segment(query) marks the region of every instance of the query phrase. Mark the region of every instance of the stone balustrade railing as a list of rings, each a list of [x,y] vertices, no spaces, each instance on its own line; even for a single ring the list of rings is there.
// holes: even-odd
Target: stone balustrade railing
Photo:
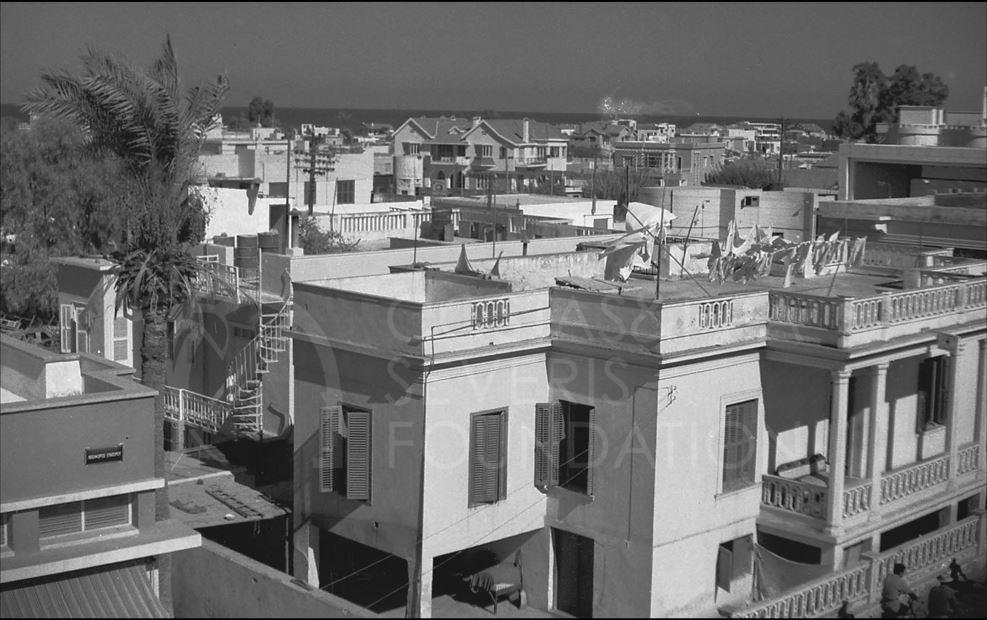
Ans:
[[[945,564],[955,557],[960,557],[976,549],[978,544],[977,535],[978,517],[974,516],[959,522],[929,536],[924,536],[883,553],[877,557],[876,576],[878,584],[882,584],[887,575],[891,573],[895,563],[904,563],[910,573],[914,576],[931,567],[937,568],[936,572],[945,568]]]
[[[960,448],[957,455],[956,471],[957,475],[962,475],[980,469],[980,445],[975,443]]]
[[[961,562],[968,560],[979,552],[978,532],[984,515],[974,515],[929,536],[924,536],[882,553],[866,553],[864,562],[854,567],[807,583],[767,600],[757,602],[730,614],[735,618],[801,618],[831,616],[846,602],[851,608],[862,603],[873,605],[879,603],[884,581],[896,562],[904,563],[908,568],[908,576],[912,581],[928,578],[932,573],[941,571],[954,558]]]
[[[871,507],[872,489],[872,485],[870,481],[864,481],[845,489],[843,496],[843,517],[848,518],[868,511]]]
[[[871,566],[866,564],[816,580],[786,594],[756,604],[731,614],[735,618],[797,618],[814,617],[832,613],[840,608],[844,601],[852,602],[866,598],[869,593]]]
[[[813,517],[823,518],[825,516],[827,491],[825,487],[771,475],[763,475],[762,480],[762,504],[788,511]]]
[[[881,477],[880,500],[882,504],[894,501],[947,481],[949,474],[949,455],[944,455],[939,457],[913,464],[885,474]]]
[[[819,296],[775,290],[770,291],[770,321],[830,330],[845,334],[851,334],[928,318],[947,315],[954,312],[987,307],[987,279],[979,278],[968,281],[893,293],[886,293],[862,299],[850,299]]]

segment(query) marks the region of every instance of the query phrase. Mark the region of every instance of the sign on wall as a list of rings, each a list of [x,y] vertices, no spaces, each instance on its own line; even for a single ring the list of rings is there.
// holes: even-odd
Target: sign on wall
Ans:
[[[89,465],[117,461],[122,461],[123,457],[123,443],[112,447],[88,448],[85,449],[85,464]]]

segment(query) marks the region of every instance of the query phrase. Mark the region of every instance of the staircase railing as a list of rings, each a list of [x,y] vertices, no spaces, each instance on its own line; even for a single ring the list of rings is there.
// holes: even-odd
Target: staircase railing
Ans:
[[[227,398],[232,408],[231,412],[234,429],[237,433],[261,433],[263,429],[263,375],[269,373],[269,365],[278,361],[278,354],[287,350],[287,331],[289,327],[289,310],[291,302],[290,296],[275,314],[262,314],[257,335],[242,349],[238,352],[228,366],[227,377]]]

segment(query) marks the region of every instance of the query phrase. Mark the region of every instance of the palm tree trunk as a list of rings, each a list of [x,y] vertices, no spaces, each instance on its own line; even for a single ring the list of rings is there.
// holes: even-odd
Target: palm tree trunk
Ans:
[[[164,436],[164,403],[161,391],[165,383],[168,340],[167,327],[167,309],[161,305],[153,306],[149,304],[142,308],[143,328],[141,347],[141,376],[144,384],[159,391],[155,401],[153,420],[154,430],[154,463],[155,477],[165,479]],[[159,583],[159,597],[167,610],[172,610],[171,565],[170,553],[158,556]],[[170,515],[167,482],[165,486],[157,490],[155,496],[156,521],[167,520]]]

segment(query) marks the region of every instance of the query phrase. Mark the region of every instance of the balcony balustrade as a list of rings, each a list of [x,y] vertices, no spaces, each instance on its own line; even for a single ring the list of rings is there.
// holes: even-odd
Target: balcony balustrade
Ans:
[[[879,601],[884,581],[896,562],[905,563],[911,580],[926,578],[939,571],[952,559],[962,562],[973,558],[982,544],[978,537],[980,521],[986,517],[982,514],[967,518],[955,524],[881,553],[865,554],[863,563],[843,571],[814,580],[768,600],[759,601],[730,615],[734,618],[807,618],[833,615],[846,602],[852,606],[867,603],[875,606]]]

